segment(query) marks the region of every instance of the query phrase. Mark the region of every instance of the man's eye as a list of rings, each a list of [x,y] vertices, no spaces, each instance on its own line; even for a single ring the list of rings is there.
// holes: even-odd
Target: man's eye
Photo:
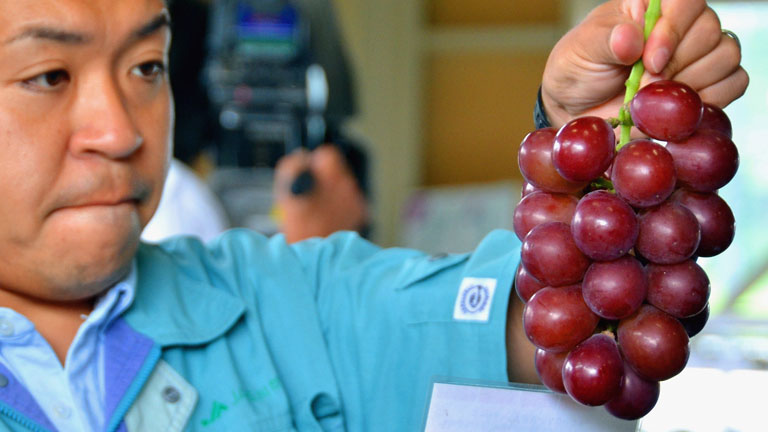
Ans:
[[[26,80],[24,80],[24,84],[30,86],[47,90],[55,88],[64,82],[69,81],[70,78],[69,73],[62,69],[46,72]]]
[[[134,67],[133,72],[136,75],[147,80],[152,81],[165,72],[165,66],[162,62],[156,61],[151,61],[149,62],[143,63]]]

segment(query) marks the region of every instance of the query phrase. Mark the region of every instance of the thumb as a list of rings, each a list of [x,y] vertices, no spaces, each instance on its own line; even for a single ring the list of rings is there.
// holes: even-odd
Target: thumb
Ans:
[[[644,41],[642,28],[643,0],[615,0],[605,2],[592,11],[584,20],[561,39],[552,50],[545,69],[542,82],[542,98],[552,125],[561,125],[576,115],[583,115],[588,112],[601,116],[613,111],[623,89],[628,73],[628,67],[642,57]]]
[[[278,162],[275,169],[273,191],[277,196],[290,195],[290,188],[295,179],[304,171],[309,168],[310,162],[310,157],[307,151],[303,149],[299,149],[282,157]]]
[[[631,65],[642,56],[644,43],[643,30],[642,26],[644,9],[641,1],[626,0],[622,1],[607,1],[595,9],[561,41],[569,50],[573,50],[583,61],[595,66],[624,66]]]
[[[625,22],[617,25],[612,28],[608,42],[608,50],[614,58],[615,64],[628,65],[632,65],[643,55],[644,37],[642,28],[635,22]]]
[[[312,166],[313,170],[319,176],[330,181],[336,182],[340,179],[351,176],[350,171],[342,153],[339,148],[333,145],[325,144],[319,147],[312,152]]]

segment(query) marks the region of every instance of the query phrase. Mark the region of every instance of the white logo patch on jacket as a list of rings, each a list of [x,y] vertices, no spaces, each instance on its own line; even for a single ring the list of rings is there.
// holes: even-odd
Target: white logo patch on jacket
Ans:
[[[454,320],[465,321],[470,321],[487,322],[489,318],[489,313],[496,287],[497,280],[492,278],[477,278],[467,277],[462,280],[455,303],[453,316]]]

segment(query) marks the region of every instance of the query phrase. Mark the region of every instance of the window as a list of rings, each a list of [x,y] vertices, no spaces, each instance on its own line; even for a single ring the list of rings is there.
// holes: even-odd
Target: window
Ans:
[[[734,140],[740,151],[740,166],[736,178],[719,192],[732,208],[736,218],[736,236],[730,248],[717,257],[700,261],[710,277],[712,288],[711,305],[714,313],[735,313],[743,317],[768,320],[768,205],[768,124],[768,58],[765,54],[765,48],[768,43],[768,2],[753,2],[717,2],[710,4],[720,16],[722,27],[733,31],[739,36],[742,46],[743,64],[750,76],[751,81],[746,95],[726,108],[734,129]]]

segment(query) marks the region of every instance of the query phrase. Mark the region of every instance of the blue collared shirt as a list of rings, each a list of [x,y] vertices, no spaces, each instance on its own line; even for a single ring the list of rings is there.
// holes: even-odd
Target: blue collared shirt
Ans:
[[[134,300],[136,281],[136,266],[134,262],[129,276],[111,288],[97,300],[93,311],[84,319],[69,349],[64,368],[50,345],[35,328],[34,324],[25,317],[11,309],[0,307],[0,360],[29,391],[52,423],[61,431],[95,431],[105,428],[105,416],[104,335],[105,329],[129,307]]]
[[[505,339],[508,303],[520,253],[520,242],[512,231],[494,231],[472,253],[433,258],[420,252],[403,249],[382,249],[348,232],[288,246],[281,235],[268,238],[246,230],[234,230],[205,245],[195,238],[179,238],[156,245],[141,244],[136,255],[136,290],[132,305],[105,329],[102,345],[105,394],[104,417],[111,431],[186,430],[412,431],[422,429],[432,376],[506,382],[507,353]],[[0,373],[10,379],[0,382],[0,430],[24,431],[56,428],[25,388],[38,384],[20,381],[0,362]],[[75,408],[89,416],[97,410],[79,401]],[[103,399],[77,393],[78,401]],[[71,395],[85,390],[71,389]]]

